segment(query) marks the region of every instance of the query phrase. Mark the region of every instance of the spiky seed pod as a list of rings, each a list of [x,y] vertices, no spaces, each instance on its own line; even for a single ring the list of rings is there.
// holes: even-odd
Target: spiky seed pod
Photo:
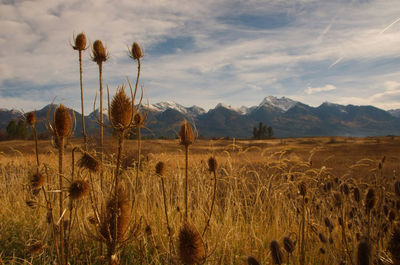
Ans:
[[[343,183],[340,187],[341,192],[345,195],[347,195],[345,196],[349,195],[350,191],[349,186],[345,183]]]
[[[185,120],[184,120],[183,124],[182,124],[179,132],[180,142],[181,145],[188,146],[194,143],[194,136],[192,127],[190,123]]]
[[[248,256],[247,259],[247,261],[248,265],[260,265],[260,264],[256,258],[252,256]]]
[[[137,44],[139,43],[133,42],[130,52],[130,57],[134,59],[134,60],[138,60],[143,57],[143,56],[140,46]]]
[[[129,226],[130,214],[130,202],[124,187],[120,185],[117,190],[117,196],[114,196],[108,200],[106,207],[106,211],[105,218],[102,222],[100,231],[103,237],[107,239],[113,238],[112,239],[118,242],[123,242],[128,235],[127,231]],[[115,232],[117,232],[117,238],[115,238]],[[117,208],[115,207],[117,204]]]
[[[86,44],[87,42],[85,34],[82,32],[83,33],[79,33],[75,39],[75,42],[73,48],[75,50],[82,51],[86,49]]]
[[[69,194],[71,199],[76,200],[84,197],[88,193],[89,189],[89,185],[86,181],[82,180],[74,180],[76,181],[72,182],[69,188]]]
[[[155,168],[156,170],[156,174],[161,175],[159,176],[164,176],[165,172],[165,163],[160,161],[160,162],[157,163]]]
[[[327,240],[325,236],[321,233],[319,233],[319,236],[318,234],[321,243],[325,243],[323,244],[327,243]]]
[[[132,113],[133,111],[131,101],[129,97],[128,98],[124,90],[124,86],[120,86],[122,87],[119,87],[117,92],[114,97],[111,104],[111,109],[110,113],[111,117],[111,122],[114,127],[120,129],[124,129],[129,127],[132,120]]]
[[[94,173],[99,172],[101,168],[101,163],[93,156],[90,153],[86,152],[85,152],[78,162],[78,166],[82,168],[85,168]]]
[[[38,241],[36,241],[32,243],[27,246],[27,250],[31,255],[35,255],[39,254],[43,251],[45,246],[40,242]]]
[[[299,183],[298,186],[299,191],[300,195],[304,197],[305,196],[307,192],[307,188],[306,183],[302,181],[302,182]]]
[[[27,113],[26,116],[26,120],[27,124],[31,126],[31,127],[34,126],[35,122],[36,124],[36,117],[35,112],[32,111],[32,112]]]
[[[394,210],[392,209],[391,208],[388,214],[388,218],[390,222],[393,222],[396,218],[396,214]]]
[[[210,157],[208,160],[208,165],[210,173],[211,172],[216,172],[217,166],[217,162],[215,158],[214,157]]]
[[[359,244],[358,243],[357,260],[357,264],[360,265],[370,265],[371,248],[369,243],[365,240],[361,240]]]
[[[332,182],[328,182],[326,187],[328,192],[329,191],[332,189],[333,185],[333,183]]]
[[[340,208],[342,204],[342,197],[340,193],[336,192],[334,194],[333,192],[334,203],[335,207]]]
[[[189,265],[199,263],[203,259],[205,255],[205,251],[203,242],[201,236],[195,227],[187,222],[185,222],[180,230],[178,240],[179,257],[183,263]]]
[[[295,244],[291,239],[290,237],[284,237],[283,240],[283,244],[284,248],[287,253],[291,253],[293,252],[295,248]]]
[[[272,240],[270,243],[270,246],[271,254],[274,264],[281,265],[283,261],[283,255],[279,244],[276,240]]]
[[[369,213],[374,207],[376,202],[375,193],[374,189],[370,188],[367,193],[366,195],[365,202],[366,212]]]
[[[45,181],[45,176],[39,173],[34,173],[30,178],[30,182],[32,189],[37,189],[41,188]]]
[[[324,220],[325,225],[330,231],[330,233],[333,229],[333,226],[331,221],[330,221],[329,217],[325,217]]]
[[[356,186],[353,191],[354,200],[357,202],[359,202],[361,197],[360,192],[360,191]]]
[[[400,197],[400,181],[396,181],[394,185],[394,188],[396,195]]]
[[[108,58],[107,52],[103,45],[103,44],[100,40],[96,40],[93,44],[92,51],[92,60],[98,64],[102,64],[101,63],[106,61]]]
[[[134,116],[134,122],[137,127],[139,127],[143,126],[144,119],[143,118],[142,114],[140,113],[136,113]]]
[[[71,118],[68,110],[64,105],[60,104],[56,109],[55,111],[54,120],[54,130],[57,137],[66,137],[70,134],[72,126],[71,122]]]
[[[400,226],[398,225],[394,227],[394,230],[390,238],[390,240],[388,244],[388,249],[392,256],[392,258],[394,262],[394,264],[400,264]]]

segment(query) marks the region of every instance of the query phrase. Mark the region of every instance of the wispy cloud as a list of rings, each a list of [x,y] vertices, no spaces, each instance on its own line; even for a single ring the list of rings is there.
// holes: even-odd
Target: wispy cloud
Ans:
[[[308,94],[313,94],[322,92],[326,92],[336,90],[336,87],[334,85],[328,84],[327,85],[320,87],[309,87],[304,91]]]

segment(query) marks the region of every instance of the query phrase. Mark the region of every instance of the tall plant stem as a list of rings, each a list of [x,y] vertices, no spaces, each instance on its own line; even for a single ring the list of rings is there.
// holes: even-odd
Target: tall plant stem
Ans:
[[[305,196],[303,196],[303,201],[302,199],[303,205],[302,221],[301,232],[301,239],[300,244],[301,242],[300,249],[301,253],[300,254],[300,265],[304,265],[305,263],[305,234],[306,216],[305,198]]]
[[[59,187],[60,191],[59,202],[59,218],[60,216],[59,224],[60,232],[59,230],[60,240],[60,260],[62,265],[64,261],[64,230],[62,217],[63,215],[63,191],[62,193],[63,185],[63,166],[64,146],[64,137],[59,137],[58,141],[59,147],[58,145],[59,151]]]
[[[187,221],[188,217],[188,162],[189,146],[187,145],[185,145],[185,221]]]
[[[38,145],[37,134],[36,130],[36,126],[34,125],[31,126],[33,133],[35,145],[35,152],[37,168],[37,174],[39,174],[39,168],[40,164],[39,162]]]
[[[137,129],[137,148],[138,158],[136,172],[136,179],[135,188],[137,192],[138,186],[138,182],[140,170],[141,156],[141,135],[140,126],[138,126]]]
[[[169,224],[168,213],[167,203],[166,196],[164,181],[164,177],[162,175],[161,177],[162,191],[163,195],[164,209],[166,221],[168,233],[169,241],[169,254],[171,253],[172,239],[171,228]],[[171,264],[171,260],[169,257],[169,264]]]
[[[87,138],[85,127],[84,112],[84,103],[83,90],[82,65],[82,52],[83,51],[79,50],[79,59],[80,75],[80,79],[81,97],[81,103],[82,121],[82,132],[84,140],[85,151],[87,151],[88,147]]]
[[[103,122],[103,96],[102,77],[102,62],[100,62],[98,63],[99,69],[99,77],[100,97],[100,146],[101,150],[100,155],[101,164],[103,165],[103,153],[104,149]],[[101,169],[100,178],[100,185],[102,192],[103,190],[103,179],[104,173],[103,169]]]
[[[203,238],[206,231],[209,226],[209,225],[212,215],[215,202],[216,193],[217,183],[217,179],[215,170],[213,171],[214,179],[214,186],[212,202],[210,211],[209,216],[204,229],[202,234]]]

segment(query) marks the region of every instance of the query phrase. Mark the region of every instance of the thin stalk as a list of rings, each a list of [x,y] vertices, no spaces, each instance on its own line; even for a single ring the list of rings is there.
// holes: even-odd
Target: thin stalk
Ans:
[[[187,145],[185,145],[185,221],[187,221],[188,217],[188,162],[189,146]]]
[[[82,120],[82,132],[84,140],[85,151],[87,151],[88,147],[87,138],[85,127],[84,112],[84,102],[83,91],[83,87],[82,68],[82,52],[83,51],[79,50],[79,59],[80,75],[80,79],[81,97],[81,102]]]
[[[103,96],[102,77],[102,62],[100,62],[98,63],[99,69],[99,76],[100,96],[100,146],[101,150],[100,155],[101,164],[103,165],[103,158],[104,144],[103,125]],[[100,173],[100,185],[102,192],[103,190],[103,177],[104,175],[103,166]]]
[[[138,159],[136,171],[136,179],[135,188],[137,192],[138,186],[138,182],[140,170],[141,156],[141,135],[140,126],[138,126],[137,129],[137,145]]]
[[[304,265],[305,263],[305,231],[306,215],[305,198],[303,195],[303,209],[302,218],[301,235],[301,246],[300,244],[301,249],[300,258],[300,265]]]
[[[39,169],[40,163],[39,163],[38,146],[38,142],[37,137],[36,126],[34,125],[32,126],[31,127],[33,132],[35,144],[35,152],[37,167],[37,174],[39,174]]]
[[[172,241],[171,228],[169,224],[168,213],[167,203],[166,196],[164,181],[164,177],[162,175],[161,177],[162,191],[163,195],[164,209],[166,221],[168,233],[169,241],[169,251],[168,255],[170,255],[171,251]],[[172,259],[168,258],[169,259],[169,263],[171,264],[171,260]]]
[[[61,264],[63,264],[64,258],[64,233],[62,215],[63,217],[63,194],[62,190],[63,188],[63,166],[64,146],[64,137],[59,137],[58,141],[59,147],[59,187],[60,191],[59,202],[59,212],[60,220],[59,224],[60,232],[59,230],[60,240],[60,256]]]
[[[210,211],[208,219],[206,223],[206,225],[203,231],[202,235],[204,238],[204,235],[206,231],[209,226],[210,221],[212,216],[213,209],[214,207],[216,194],[217,184],[217,179],[215,170],[213,171],[214,179],[214,186],[212,202]]]

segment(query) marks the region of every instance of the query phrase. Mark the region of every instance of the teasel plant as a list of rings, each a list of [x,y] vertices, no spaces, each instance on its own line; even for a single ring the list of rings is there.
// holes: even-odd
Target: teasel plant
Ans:
[[[102,73],[103,63],[107,61],[109,57],[109,53],[103,45],[103,43],[99,40],[97,40],[93,43],[91,59],[98,64],[99,72],[99,77],[100,107],[100,124],[103,124],[103,77]],[[103,165],[104,151],[104,143],[103,126],[100,126],[100,149],[101,147],[100,158],[101,162]],[[104,174],[103,169],[100,174],[100,184],[102,190],[103,188],[103,176]]]
[[[87,45],[87,40],[85,34],[82,32],[75,37],[74,35],[74,43],[75,44],[71,45],[74,50],[78,51],[79,57],[79,61],[80,79],[80,83],[81,103],[82,125],[82,134],[84,139],[84,143],[85,149],[86,151],[88,148],[88,141],[86,133],[84,116],[84,100],[83,87],[83,83],[82,72],[83,74],[82,67],[82,52],[88,49],[90,45]]]
[[[205,234],[207,229],[209,226],[213,211],[215,202],[217,186],[217,177],[216,173],[217,169],[217,160],[213,156],[208,159],[208,164],[209,172],[213,173],[214,181],[213,194],[211,204],[210,212],[203,231],[202,236],[204,237]]]
[[[180,144],[184,146],[185,150],[185,175],[184,194],[185,210],[185,214],[184,217],[186,222],[188,218],[188,178],[189,156],[189,148],[194,142],[194,135],[192,127],[190,123],[185,119],[183,123],[180,128],[179,135],[180,140]]]
[[[125,238],[127,233],[130,219],[130,211],[125,213],[126,209],[130,208],[125,189],[120,182],[120,175],[122,156],[124,148],[124,142],[127,132],[135,127],[134,117],[141,105],[141,99],[136,107],[134,105],[137,89],[134,90],[128,78],[127,78],[130,89],[131,98],[128,97],[125,92],[125,85],[118,87],[110,105],[109,89],[107,86],[108,104],[108,113],[110,125],[107,125],[98,120],[101,126],[113,129],[117,132],[118,138],[118,145],[116,165],[114,173],[114,179],[110,198],[107,204],[105,216],[101,222],[100,241],[106,242],[107,250],[107,259],[109,264],[118,264],[117,251],[119,247],[124,244],[129,237]],[[121,232],[120,228],[123,224],[124,229]],[[129,215],[128,217],[124,215]]]
[[[53,124],[50,123],[49,116],[51,108],[50,107],[47,113],[47,121],[46,126],[53,136],[55,146],[58,150],[59,156],[59,168],[58,172],[59,178],[59,218],[57,222],[59,226],[59,258],[60,264],[68,264],[68,260],[65,260],[66,257],[64,249],[65,244],[64,239],[64,224],[63,217],[66,211],[63,206],[64,197],[63,190],[63,181],[64,177],[63,168],[65,142],[67,138],[72,136],[74,134],[76,126],[76,121],[75,116],[73,111],[72,119],[68,109],[64,105],[60,104],[55,110],[53,116]]]

